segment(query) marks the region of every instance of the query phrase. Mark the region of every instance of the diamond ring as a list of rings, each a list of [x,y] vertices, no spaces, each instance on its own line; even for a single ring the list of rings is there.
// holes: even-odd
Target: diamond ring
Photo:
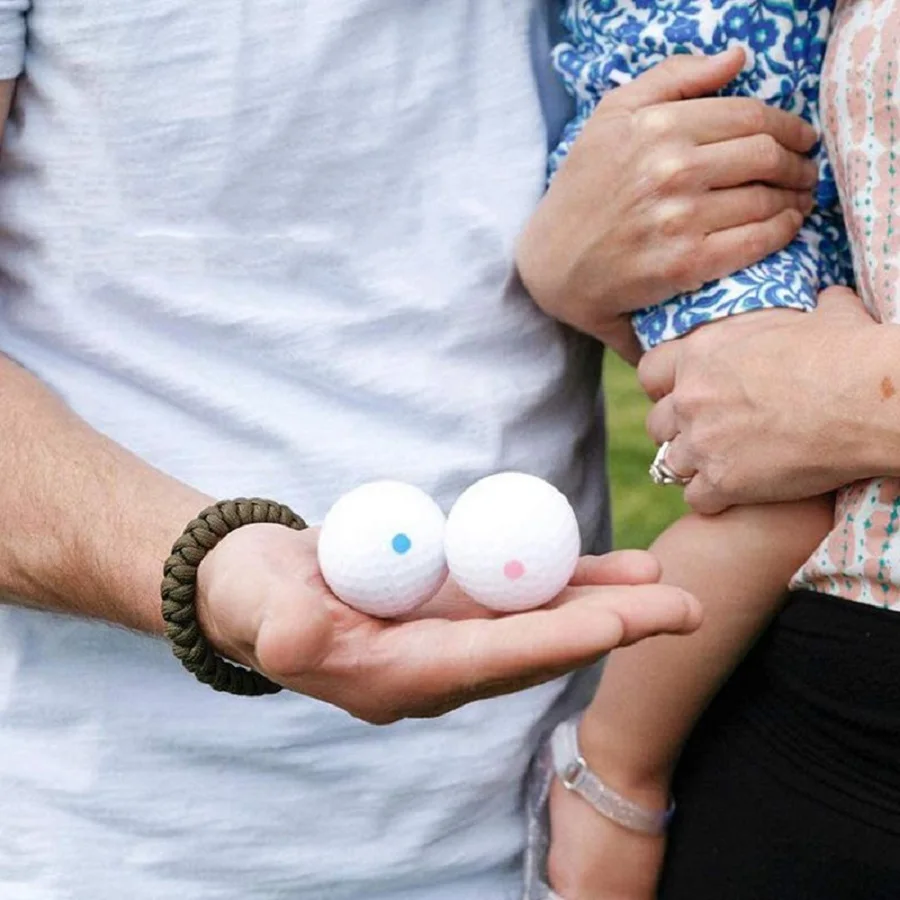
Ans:
[[[671,485],[686,486],[690,481],[692,476],[681,475],[672,469],[666,461],[666,455],[670,447],[671,441],[664,441],[659,448],[649,469],[649,474],[654,484],[662,486]]]

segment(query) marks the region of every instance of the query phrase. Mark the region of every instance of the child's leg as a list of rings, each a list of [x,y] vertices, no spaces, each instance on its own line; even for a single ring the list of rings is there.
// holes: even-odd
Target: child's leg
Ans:
[[[715,517],[687,516],[668,529],[652,546],[663,567],[663,581],[685,587],[702,601],[705,614],[703,625],[693,636],[675,638],[659,637],[611,653],[595,698],[582,720],[579,737],[582,754],[590,767],[606,784],[630,800],[653,809],[667,807],[670,779],[681,749],[699,715],[776,610],[790,578],[828,531],[832,520],[831,500],[823,498],[799,503],[735,508]],[[552,798],[553,842],[548,862],[553,886],[563,897],[583,898],[608,897],[650,900],[654,895],[656,878],[662,860],[663,840],[628,831],[596,813],[583,800],[556,784]]]

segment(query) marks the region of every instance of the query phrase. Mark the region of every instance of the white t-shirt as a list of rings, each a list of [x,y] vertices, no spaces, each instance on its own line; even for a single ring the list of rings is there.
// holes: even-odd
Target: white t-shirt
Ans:
[[[605,545],[602,428],[596,402],[599,362],[596,348],[539,314],[513,275],[513,243],[544,189],[548,135],[540,76],[547,48],[546,3],[490,0],[0,0],[0,78],[23,71],[0,162],[0,348],[36,373],[94,426],[164,470],[214,496],[261,495],[281,499],[315,523],[342,492],[370,478],[393,477],[419,484],[446,508],[468,483],[495,470],[518,468],[552,479],[576,503],[588,548]],[[251,700],[218,695],[187,677],[163,643],[102,625],[8,607],[0,609],[0,896],[5,900],[339,900],[504,900],[517,897],[522,844],[521,779],[541,721],[560,714],[565,681],[464,709],[440,719],[373,728],[323,704],[290,694]]]

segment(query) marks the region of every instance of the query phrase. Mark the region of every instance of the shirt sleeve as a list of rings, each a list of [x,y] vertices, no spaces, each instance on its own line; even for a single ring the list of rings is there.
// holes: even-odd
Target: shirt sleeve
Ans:
[[[21,74],[24,68],[27,26],[26,17],[32,5],[32,0],[0,0],[0,80],[12,79]]]
[[[700,326],[722,319],[764,309],[786,308],[808,311],[816,306],[819,282],[816,260],[805,248],[796,248],[792,246],[735,275],[706,284],[696,292],[679,295],[664,303],[635,312],[632,317],[632,326],[642,348],[646,351],[666,342],[685,336]]]
[[[660,305],[638,311],[631,317],[634,330],[642,349],[649,350],[661,343],[684,336],[700,326],[721,319],[765,309],[785,308],[809,311],[815,308],[819,292],[832,284],[854,286],[853,268],[849,240],[841,211],[833,170],[824,154],[820,160],[820,181],[816,195],[816,207],[792,242],[782,250],[730,277],[708,283],[695,292],[678,296]]]

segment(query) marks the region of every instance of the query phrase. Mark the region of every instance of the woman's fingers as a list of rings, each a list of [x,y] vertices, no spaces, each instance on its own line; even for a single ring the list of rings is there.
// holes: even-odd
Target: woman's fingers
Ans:
[[[688,443],[679,435],[677,434],[669,440],[665,455],[665,462],[667,466],[673,473],[686,479],[693,479],[697,474],[697,469],[694,458],[688,447]]]
[[[704,281],[722,278],[748,267],[787,246],[803,225],[804,215],[792,207],[763,222],[754,222],[710,234],[705,237],[698,260],[698,267],[702,272]]]
[[[708,234],[748,224],[767,221],[787,210],[794,210],[805,216],[811,212],[813,205],[813,192],[782,189],[759,184],[712,191],[706,196],[698,213],[704,232]]]
[[[697,145],[707,145],[760,135],[768,137],[784,148],[804,156],[813,148],[818,137],[814,128],[798,116],[753,98],[721,97],[707,97],[682,103],[677,106],[663,106],[647,110],[644,114],[664,113],[672,116],[672,125]]]
[[[748,98],[696,97],[716,91],[739,71],[744,56],[738,53],[709,58],[673,58],[610,93],[600,102],[518,241],[516,259],[521,279],[538,306],[551,316],[608,343],[627,360],[636,361],[639,349],[627,327],[627,315],[745,268],[790,243],[811,206],[811,193],[818,180],[818,167],[804,155],[816,141],[816,132],[802,119]]]
[[[647,395],[655,403],[673,391],[675,385],[678,357],[680,349],[679,341],[664,343],[653,349],[643,356],[638,365],[637,372],[639,383]]]
[[[646,423],[646,430],[651,439],[657,446],[661,446],[664,442],[673,440],[678,432],[678,427],[673,394],[668,394],[660,399],[651,409],[647,416]]]
[[[707,186],[713,189],[729,188],[755,182],[759,182],[792,190],[810,190],[818,183],[819,171],[816,162],[785,147],[772,134],[762,133],[706,144],[695,149],[692,165],[695,171],[702,174]]]

